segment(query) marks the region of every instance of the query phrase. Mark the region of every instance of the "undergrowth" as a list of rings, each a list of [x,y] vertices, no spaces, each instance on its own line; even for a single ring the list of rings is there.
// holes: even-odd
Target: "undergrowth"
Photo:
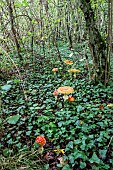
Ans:
[[[35,61],[36,62],[32,63],[33,60],[29,60],[21,68],[18,63],[21,79],[16,70],[8,75],[8,71],[6,77],[4,77],[1,72],[1,91],[0,89],[1,96],[0,100],[1,100],[0,126],[1,130],[0,135],[0,145],[1,149],[0,164],[0,169],[12,170],[21,169],[37,169],[41,170],[46,169],[53,170],[78,170],[82,169],[87,170],[91,169],[96,170],[107,170],[113,168],[113,142],[112,138],[113,132],[113,107],[108,107],[110,103],[113,103],[113,84],[111,81],[106,88],[100,82],[98,85],[94,85],[93,78],[89,80],[89,73],[87,69],[83,53],[79,57],[79,53],[68,50],[66,45],[61,45],[60,50],[60,54],[62,58],[62,62],[67,59],[73,61],[73,65],[67,65],[63,62],[62,64],[55,49],[51,50],[51,52],[46,51],[46,56],[44,57],[41,53],[35,56]],[[61,86],[71,86],[75,90],[72,94],[75,101],[71,102],[68,100],[64,101],[61,93],[56,100],[53,94],[53,92]],[[41,156],[34,147],[36,137],[42,135],[46,138],[47,143],[44,147],[44,151]],[[75,79],[68,71],[71,68],[75,68],[81,70],[81,72],[77,74]],[[58,72],[54,73],[52,71],[53,67],[58,68]]]

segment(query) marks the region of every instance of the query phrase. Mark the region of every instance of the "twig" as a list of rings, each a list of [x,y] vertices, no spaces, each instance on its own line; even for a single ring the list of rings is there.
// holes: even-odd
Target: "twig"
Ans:
[[[107,150],[109,149],[111,142],[113,138],[113,135],[110,139],[110,141],[108,145],[108,149]]]

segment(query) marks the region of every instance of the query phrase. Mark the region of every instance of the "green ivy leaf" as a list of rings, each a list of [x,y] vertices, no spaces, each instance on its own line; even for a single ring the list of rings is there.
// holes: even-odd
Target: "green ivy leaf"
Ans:
[[[34,150],[35,149],[39,148],[40,145],[39,144],[35,142],[33,146]]]
[[[74,164],[75,160],[74,156],[73,155],[69,155],[69,160],[71,164]]]
[[[67,145],[66,147],[73,149],[73,141],[70,141]]]
[[[99,153],[102,157],[103,158],[107,157],[106,156],[107,150],[101,150],[100,148]]]
[[[58,121],[58,125],[60,128],[63,124],[63,122],[61,120],[59,123]]]
[[[78,105],[77,108],[77,112],[78,112],[82,111],[83,107],[80,105]]]
[[[67,164],[61,169],[64,170],[71,170],[69,165]]]
[[[8,123],[11,124],[16,124],[20,117],[20,115],[18,113],[17,115],[11,116],[7,118]]]
[[[51,123],[50,121],[49,126],[52,128],[56,127],[56,126],[52,121]]]
[[[1,86],[1,88],[2,90],[9,91],[11,87],[11,85],[7,85],[7,84],[3,86]]]
[[[91,163],[95,163],[94,162],[98,164],[100,163],[100,159],[98,157],[95,152],[94,152],[90,160]]]
[[[86,163],[84,162],[80,162],[80,168],[82,169],[86,167]]]
[[[26,134],[28,136],[30,136],[31,132],[32,131],[27,131]]]
[[[12,154],[12,150],[6,148],[6,149],[3,150],[3,155],[7,157],[10,156],[11,152]]]
[[[14,82],[16,83],[20,83],[20,80],[19,79],[15,79]]]

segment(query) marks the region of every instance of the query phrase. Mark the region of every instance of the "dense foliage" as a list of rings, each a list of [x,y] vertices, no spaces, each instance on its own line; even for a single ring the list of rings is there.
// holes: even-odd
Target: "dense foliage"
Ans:
[[[4,72],[4,78],[3,76],[0,82],[1,88],[0,87],[1,99],[1,110],[0,127],[1,125],[0,140],[1,153],[0,160],[0,169],[6,169],[10,170],[23,168],[28,169],[58,169],[68,170],[81,169],[107,170],[113,167],[113,142],[112,138],[113,130],[113,109],[112,105],[113,101],[113,84],[111,81],[106,88],[100,83],[94,86],[93,81],[93,77],[89,81],[89,71],[88,73],[86,62],[83,56],[69,50],[66,44],[59,42],[59,49],[63,64],[59,59],[58,54],[53,47],[49,52],[47,48],[45,49],[46,57],[43,56],[43,50],[36,58],[35,64],[30,60],[22,66],[18,63],[18,65],[8,72]],[[58,94],[57,101],[52,93],[61,86],[71,86],[75,91],[71,94],[74,98],[74,101],[64,100],[62,94]],[[36,137],[42,135],[44,136],[47,142],[44,147],[44,151],[42,155],[39,154],[35,142]],[[68,72],[69,68],[75,68],[80,70],[80,72],[76,74],[76,79],[72,74]],[[68,65],[63,62],[68,59],[72,61],[73,65]],[[58,71],[55,73],[51,70],[58,67]],[[82,54],[82,47],[81,52]]]

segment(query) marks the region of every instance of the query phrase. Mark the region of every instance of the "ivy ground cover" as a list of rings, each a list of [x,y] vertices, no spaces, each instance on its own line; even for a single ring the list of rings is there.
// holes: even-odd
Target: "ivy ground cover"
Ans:
[[[66,55],[62,57],[62,63],[54,52],[48,57],[42,57],[41,55],[36,59],[35,68],[31,61],[27,68],[23,66],[24,70],[20,68],[21,79],[15,74],[10,75],[4,80],[1,79],[0,90],[1,95],[0,102],[0,129],[1,127],[0,136],[0,169],[12,170],[15,169],[25,169],[30,170],[35,169],[46,170],[80,170],[82,169],[87,170],[91,169],[96,170],[104,170],[113,169],[113,114],[113,83],[111,83],[106,87],[99,83],[98,85],[94,85],[93,79],[89,81],[89,74],[85,62],[83,58],[76,58],[76,55],[72,54],[70,50]],[[38,152],[39,145],[36,144],[36,136],[44,136],[46,143],[44,146],[43,154]],[[73,89],[70,94],[62,93],[58,91],[59,87],[69,87]],[[80,70],[78,71],[72,70],[72,69]]]

